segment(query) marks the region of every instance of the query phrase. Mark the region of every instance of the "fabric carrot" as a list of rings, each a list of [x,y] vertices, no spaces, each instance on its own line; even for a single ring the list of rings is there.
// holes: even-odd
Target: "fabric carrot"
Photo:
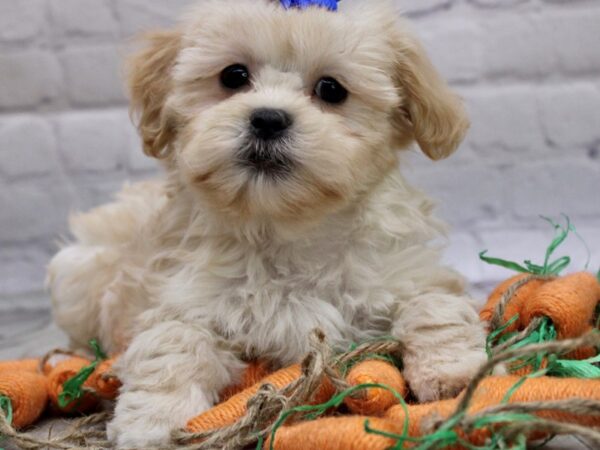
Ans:
[[[224,389],[219,396],[221,402],[225,401],[242,391],[258,383],[271,373],[270,364],[266,361],[259,360],[257,361],[250,362],[244,370],[240,382]]]
[[[391,433],[401,433],[401,426],[381,418],[361,416],[348,416],[346,417],[332,417],[324,418],[313,421],[301,422],[293,425],[281,427],[277,432],[272,447],[277,450],[384,450],[390,448],[397,442],[393,439],[367,432],[364,424],[368,420],[370,427]],[[263,449],[270,449],[270,440],[268,440]]]
[[[117,358],[110,358],[112,359],[105,360],[99,363],[90,377],[88,383],[98,396],[107,400],[113,400],[117,398],[121,383],[119,379],[112,372],[113,366]]]
[[[510,397],[507,403],[514,403],[564,400],[574,398],[584,398],[594,400],[600,400],[600,384],[599,380],[585,379],[544,377],[526,379],[522,386],[518,387]],[[502,403],[506,396],[521,378],[517,376],[493,376],[485,379],[478,387],[467,411],[472,414]],[[408,406],[409,436],[422,436],[423,425],[427,419],[434,418],[444,420],[454,413],[461,397],[458,398],[425,404]],[[559,411],[549,410],[536,413],[539,417],[593,427],[600,427],[600,416],[594,415],[578,415]],[[399,404],[390,408],[384,417],[398,423],[403,423],[406,417],[405,411]],[[467,437],[470,442],[476,445],[482,445],[491,433],[489,429],[480,429],[475,431]]]
[[[32,359],[13,360],[9,361],[4,361],[0,362],[0,373],[7,371],[9,372],[14,371],[25,371],[39,373],[42,368],[40,367],[41,361],[40,359]],[[42,371],[46,376],[52,368],[51,364],[45,363]]]
[[[40,416],[46,407],[48,398],[47,381],[45,376],[34,371],[20,370],[13,371],[4,371],[0,373],[0,395],[7,397],[10,401],[12,412],[12,425],[18,429],[26,427],[33,424]]]
[[[93,409],[97,405],[98,401],[97,397],[89,393],[85,393],[81,399],[70,399],[71,401],[66,404],[61,400],[61,393],[63,393],[64,383],[76,376],[82,369],[90,364],[90,361],[84,358],[74,357],[58,363],[48,375],[48,393],[52,406],[58,410],[66,413],[75,412],[87,412]],[[89,379],[84,384],[85,387],[92,389],[93,387]]]
[[[567,359],[579,360],[583,360],[595,357],[598,353],[596,348],[592,346],[587,346],[589,347],[584,347],[577,349],[572,352],[568,353],[565,357]],[[583,334],[590,332],[593,328],[593,326],[589,325]]]
[[[347,383],[352,386],[364,384],[379,384],[387,386],[394,390],[404,398],[407,394],[407,387],[404,378],[398,369],[392,364],[386,361],[375,359],[370,359],[358,363],[351,369],[346,378]],[[363,398],[346,397],[344,401],[352,413],[366,415],[382,415],[391,406],[398,403],[398,400],[390,390],[374,387],[363,390]]]
[[[506,323],[519,313],[519,319],[507,326],[506,332],[514,331],[518,328],[521,322],[520,318],[521,308],[536,291],[542,286],[548,282],[548,280],[540,279],[533,279],[528,282],[517,289],[512,297],[506,306],[502,322]],[[497,307],[506,291],[516,283],[531,275],[532,274],[522,273],[512,277],[499,284],[490,295],[485,306],[480,312],[480,317],[482,321],[490,322],[495,312]]]
[[[547,317],[551,319],[557,331],[559,339],[575,338],[583,335],[590,326],[594,317],[596,307],[600,299],[600,283],[594,275],[584,272],[580,272],[556,279],[539,288],[529,300],[522,305],[521,312],[522,323],[525,325],[529,323],[536,317]]]
[[[523,285],[517,290],[506,307],[503,322],[505,323],[521,311],[522,307],[535,292],[542,286],[548,283],[554,277],[558,277],[561,273],[570,263],[570,257],[565,256],[552,260],[553,256],[556,251],[564,242],[570,234],[575,233],[575,229],[571,224],[569,218],[565,216],[566,222],[564,226],[546,217],[541,217],[555,230],[555,235],[546,250],[543,261],[537,265],[530,260],[525,260],[522,265],[513,261],[487,256],[487,250],[480,253],[480,259],[486,263],[521,272],[502,283],[494,290],[480,314],[481,319],[485,321],[491,321],[498,304],[507,290],[514,284],[531,275],[541,277],[541,279],[534,278]],[[519,328],[523,328],[529,323],[524,323],[521,315],[516,322],[509,324],[503,332],[512,332]]]
[[[0,362],[0,373],[5,372],[23,371],[32,372],[38,372],[40,363],[38,359],[25,359],[21,360],[6,361]]]
[[[301,365],[297,364],[275,372],[249,388],[231,397],[226,401],[217,405],[209,410],[190,420],[187,425],[187,430],[191,432],[204,432],[224,427],[233,424],[242,417],[246,413],[248,400],[256,393],[262,385],[268,383],[274,385],[277,389],[281,389],[286,386],[295,381],[302,375]],[[328,382],[324,382],[321,388],[317,393],[315,399],[315,403],[322,403],[332,396],[335,388]]]

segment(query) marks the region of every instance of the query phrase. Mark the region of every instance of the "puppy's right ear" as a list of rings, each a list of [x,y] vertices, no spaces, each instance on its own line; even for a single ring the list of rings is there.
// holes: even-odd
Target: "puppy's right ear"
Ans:
[[[409,30],[407,26],[402,23],[390,34],[395,37],[397,60],[396,76],[397,84],[404,99],[404,103],[395,118],[402,139],[411,134],[425,154],[433,160],[442,159],[452,154],[462,141],[470,125],[466,111],[462,101],[449,87],[434,67],[422,46]],[[401,147],[407,143],[401,139]]]
[[[172,72],[181,44],[181,34],[177,31],[164,31],[145,35],[146,45],[130,59],[128,66],[128,81],[131,98],[131,112],[139,118],[138,129],[142,138],[144,151],[147,155],[158,158],[165,158],[168,154],[169,145],[175,135],[175,127],[173,118],[165,111],[165,104],[172,85]]]

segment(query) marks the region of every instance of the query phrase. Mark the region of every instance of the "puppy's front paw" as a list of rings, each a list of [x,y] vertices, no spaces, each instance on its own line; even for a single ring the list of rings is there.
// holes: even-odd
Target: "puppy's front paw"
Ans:
[[[107,426],[108,439],[115,444],[116,448],[123,449],[168,448],[171,442],[171,435],[174,430],[181,428],[186,424],[188,420],[210,408],[211,405],[201,389],[192,386],[187,389],[171,392],[160,392],[134,391],[122,393],[115,408],[115,417]]]
[[[115,418],[107,425],[107,434],[110,441],[119,449],[140,449],[152,447],[160,448],[168,446],[171,440],[171,425],[166,421],[147,416],[143,413],[125,413],[121,412],[116,414]]]
[[[126,419],[122,421],[118,419],[114,419],[107,427],[107,432],[109,440],[114,443],[116,449],[168,448],[170,441],[171,428],[164,424],[157,424],[151,421],[137,418],[139,419],[134,422]]]
[[[471,349],[457,354],[448,354],[443,353],[418,356],[412,355],[406,355],[404,359],[404,374],[412,391],[420,402],[429,402],[457,396],[463,390],[478,370],[487,361],[487,356],[484,350],[475,350]]]

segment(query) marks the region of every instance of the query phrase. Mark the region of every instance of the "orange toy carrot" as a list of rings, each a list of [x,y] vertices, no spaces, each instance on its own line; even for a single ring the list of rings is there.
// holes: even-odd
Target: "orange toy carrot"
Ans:
[[[407,396],[407,387],[404,378],[398,369],[392,364],[382,360],[373,359],[359,362],[351,369],[345,380],[352,386],[363,384],[382,384],[391,388],[403,397]],[[364,398],[359,398],[347,397],[344,401],[352,413],[366,415],[382,415],[391,406],[399,402],[392,392],[381,388],[369,388],[364,391]]]
[[[600,384],[599,380],[587,379],[544,377],[527,379],[513,394],[509,399],[509,403],[552,401],[564,400],[574,398],[584,398],[592,400],[600,400]],[[521,378],[517,376],[505,376],[503,377],[487,377],[478,387],[468,409],[468,413],[472,414],[493,406],[501,404],[506,394]],[[433,416],[446,419],[455,411],[461,398],[458,398],[425,404],[408,406],[409,424],[409,434],[415,437],[421,435],[424,420]],[[600,427],[600,417],[593,415],[577,415],[559,411],[548,410],[535,413],[540,417],[592,427]],[[403,423],[406,417],[403,408],[399,405],[390,407],[384,417],[398,423]],[[489,430],[477,430],[467,437],[470,442],[477,445],[482,445],[490,434]]]
[[[520,315],[523,304],[527,302],[530,297],[543,285],[549,280],[539,279],[532,279],[517,289],[505,308],[503,319],[504,323],[508,322],[511,318],[518,314]],[[532,275],[527,273],[521,273],[510,278],[499,284],[490,295],[485,306],[480,312],[480,319],[487,322],[491,321],[497,307],[503,296],[508,289],[516,283]],[[515,331],[521,322],[521,316],[519,319],[507,327],[507,331]]]
[[[273,385],[278,389],[281,389],[299,378],[302,372],[300,364],[296,364],[275,372],[265,378],[260,382],[245,390],[233,396],[226,401],[215,406],[209,410],[190,420],[187,425],[187,430],[191,432],[204,432],[224,427],[233,424],[246,414],[248,400],[255,394],[263,384],[269,383]],[[333,395],[334,389],[330,383],[324,382],[315,399],[315,403],[323,403]]]
[[[23,370],[19,371],[16,370],[12,372],[4,371],[0,374],[0,395],[7,396],[10,400],[13,414],[12,421],[12,425],[17,429],[29,426],[35,422],[40,416],[46,407],[48,398],[47,385],[46,377],[35,372]]]
[[[596,356],[598,353],[596,348],[592,346],[588,346],[586,347],[582,347],[575,350],[565,355],[565,359],[582,360],[588,359]],[[586,334],[595,328],[590,325],[589,324],[583,334]]]
[[[74,357],[58,363],[51,371],[48,376],[48,393],[50,401],[54,408],[66,413],[75,412],[87,412],[94,408],[98,402],[97,398],[91,394],[87,393],[80,399],[72,402],[65,406],[60,406],[59,397],[63,390],[63,384],[70,379],[79,373],[81,369],[89,365],[90,361],[84,358]],[[88,388],[93,388],[89,379],[83,385]]]
[[[113,400],[117,398],[121,383],[119,379],[112,372],[113,366],[117,358],[110,358],[112,359],[105,360],[99,363],[90,377],[87,384],[92,388],[99,397],[108,400]]]
[[[282,426],[275,435],[274,446],[276,450],[382,450],[390,448],[397,442],[393,439],[365,432],[365,421],[369,420],[369,427],[391,433],[400,433],[402,427],[388,420],[374,417],[358,416],[349,416],[347,417],[332,417],[319,419],[314,421],[302,422],[289,426]],[[269,440],[263,448],[267,449],[271,448]]]
[[[522,323],[526,325],[535,317],[545,316],[551,319],[557,331],[558,339],[574,338],[583,335],[592,323],[596,307],[600,299],[600,283],[591,273],[581,272],[561,277],[552,281],[541,287],[521,308]]]
[[[259,361],[250,362],[243,372],[241,381],[234,385],[226,387],[219,395],[221,403],[225,401],[236,394],[258,383],[271,373],[269,362],[259,360]]]
[[[0,362],[0,373],[5,372],[23,371],[32,372],[38,372],[39,368],[39,359],[25,359],[21,360],[6,361]]]

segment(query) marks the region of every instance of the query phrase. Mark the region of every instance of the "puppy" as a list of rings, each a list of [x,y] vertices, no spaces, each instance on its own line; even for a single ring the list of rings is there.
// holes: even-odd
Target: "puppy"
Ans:
[[[238,380],[248,360],[261,357],[282,366],[299,361],[307,350],[307,336],[318,326],[337,347],[388,334],[404,342],[404,372],[412,390],[422,402],[456,394],[485,360],[483,327],[463,291],[463,281],[457,273],[440,265],[438,250],[427,244],[444,229],[432,215],[432,203],[419,191],[409,186],[398,172],[399,152],[415,141],[425,154],[435,161],[453,154],[469,126],[462,104],[435,71],[419,43],[395,15],[391,2],[343,0],[337,13],[320,7],[286,9],[276,0],[205,0],[175,29],[151,35],[146,46],[131,62],[130,90],[146,154],[162,160],[167,179],[138,184],[125,189],[116,202],[72,218],[71,227],[77,242],[62,249],[50,264],[49,274],[55,320],[69,335],[74,346],[86,346],[89,338],[99,338],[108,353],[124,352],[117,369],[123,385],[109,433],[119,447],[161,446],[168,443],[171,431],[216,403],[219,391]]]

